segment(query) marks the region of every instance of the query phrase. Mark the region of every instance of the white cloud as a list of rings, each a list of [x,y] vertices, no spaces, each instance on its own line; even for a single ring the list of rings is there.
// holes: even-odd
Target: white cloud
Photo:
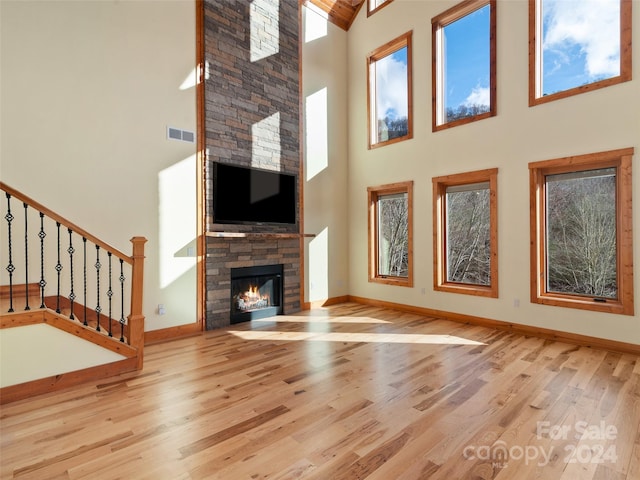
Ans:
[[[470,95],[466,98],[463,104],[469,106],[475,105],[479,105],[490,106],[490,90],[488,87],[484,87],[476,86],[472,91]]]
[[[619,27],[620,17],[619,6],[621,0],[545,0],[543,14],[547,28],[543,43],[543,49],[552,49],[557,53],[562,53],[572,46],[577,44],[586,57],[585,72],[591,77],[606,77],[619,75],[620,53],[620,32]]]
[[[393,58],[391,55],[376,62],[377,98],[377,105],[378,117],[383,117],[388,110],[393,109],[399,117],[406,117],[408,113],[407,68],[406,64]]]

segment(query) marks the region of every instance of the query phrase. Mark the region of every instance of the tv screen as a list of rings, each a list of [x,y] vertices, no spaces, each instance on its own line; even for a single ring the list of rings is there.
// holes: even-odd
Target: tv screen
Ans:
[[[297,186],[297,176],[292,174],[236,166],[215,162],[213,173],[213,214],[215,223],[259,223],[296,224]]]

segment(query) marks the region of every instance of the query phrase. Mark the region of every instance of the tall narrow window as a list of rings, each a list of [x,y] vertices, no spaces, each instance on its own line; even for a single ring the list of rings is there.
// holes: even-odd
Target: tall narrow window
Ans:
[[[496,0],[466,0],[432,19],[432,128],[436,131],[496,115]]]
[[[497,168],[479,171],[433,178],[434,200],[434,290],[445,291],[492,297],[498,297],[497,234]]]
[[[530,163],[532,248],[531,257],[531,302],[633,315],[633,284],[631,206],[631,160],[633,148],[534,163]]]
[[[531,106],[631,80],[631,30],[631,0],[529,0],[529,102]]]
[[[367,16],[369,16],[375,13],[392,2],[394,0],[367,0]]]
[[[413,181],[368,188],[369,218],[369,280],[375,282],[406,286],[413,286],[412,257],[412,199]]]
[[[411,42],[412,32],[408,32],[370,53],[367,58],[369,144],[369,148],[377,147],[412,138],[412,64],[411,60],[412,56]]]

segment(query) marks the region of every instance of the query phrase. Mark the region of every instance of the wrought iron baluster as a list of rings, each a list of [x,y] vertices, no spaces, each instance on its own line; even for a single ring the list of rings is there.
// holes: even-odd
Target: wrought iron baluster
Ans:
[[[12,261],[12,221],[15,219],[11,212],[11,195],[8,193],[6,193],[7,203],[7,214],[4,216],[7,222],[8,230],[8,264],[6,269],[9,274],[9,308],[8,312],[14,312],[13,303],[13,272],[15,271],[15,267]]]
[[[75,250],[72,243],[72,230],[68,227],[69,241],[69,246],[67,250],[69,254],[70,260],[70,293],[69,297],[71,309],[70,315],[69,319],[73,320],[75,319],[74,312],[74,302],[75,298],[74,287],[74,279],[73,256]]]
[[[63,268],[61,261],[60,255],[61,249],[61,241],[60,230],[61,224],[58,222],[56,222],[57,232],[57,262],[55,268],[57,272],[57,290],[56,313],[61,313],[60,305],[61,277],[61,272]]]
[[[84,318],[83,325],[88,326],[87,315],[87,302],[88,304],[87,297],[87,240],[85,237],[82,238],[83,242],[83,294],[84,292],[83,301],[83,312]]]
[[[121,289],[120,295],[121,301],[121,315],[119,320],[121,333],[120,340],[122,342],[124,342],[124,327],[125,323],[124,312],[124,287],[125,277],[123,271],[123,259],[119,259],[120,265],[120,274],[119,278]]]
[[[26,292],[25,299],[25,306],[24,310],[30,310],[29,301],[29,295],[28,266],[28,259],[29,255],[28,250],[28,204],[23,202],[24,212],[24,220],[25,242],[25,288]]]
[[[44,240],[46,236],[44,229],[44,213],[40,212],[40,230],[38,235],[40,239],[40,250],[41,270],[40,268],[41,277],[39,283],[40,288],[41,304],[40,308],[45,308],[45,301],[44,303],[45,295],[45,290],[46,282],[44,274]]]
[[[100,321],[100,315],[101,311],[100,300],[100,271],[101,265],[99,256],[100,252],[100,246],[96,244],[96,264],[95,262],[97,285],[96,296],[97,300],[96,313],[96,318],[97,322],[96,331],[101,332]]]
[[[112,298],[113,294],[112,285],[112,253],[108,252],[108,286],[107,294],[108,300],[108,319],[109,317],[108,333],[109,337],[112,337]]]

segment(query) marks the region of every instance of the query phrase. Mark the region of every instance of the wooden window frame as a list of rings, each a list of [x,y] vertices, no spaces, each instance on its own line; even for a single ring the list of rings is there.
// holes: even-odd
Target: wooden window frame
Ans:
[[[633,266],[632,225],[632,182],[631,167],[634,148],[627,148],[610,151],[529,163],[530,179],[530,229],[531,247],[530,258],[530,294],[532,303],[627,315],[634,315]],[[547,292],[545,210],[545,179],[547,175],[576,172],[611,167],[616,168],[616,221],[617,281],[618,299],[595,300],[587,296]]]
[[[632,80],[632,0],[620,0],[620,75],[602,80],[575,87],[543,96],[541,91],[543,70],[542,65],[542,58],[540,54],[542,41],[542,25],[540,21],[539,7],[541,0],[529,0],[529,107],[534,106],[625,82]]]
[[[371,52],[367,56],[367,112],[368,128],[367,132],[368,138],[368,149],[377,148],[413,138],[413,117],[412,113],[413,109],[412,90],[412,30],[392,40]],[[406,135],[382,142],[373,142],[372,135],[377,132],[377,128],[373,128],[373,122],[377,120],[375,108],[372,104],[372,95],[375,94],[375,88],[372,90],[371,65],[380,60],[405,47],[407,48],[407,114],[408,130]]]
[[[382,3],[373,9],[371,8],[372,0],[367,0],[367,17],[368,17],[379,11],[394,1],[392,0],[386,0]]]
[[[408,287],[413,287],[413,181],[407,181],[367,188],[368,198],[368,237],[369,265],[368,272],[369,282]],[[408,271],[407,277],[399,277],[380,275],[378,273],[378,250],[379,246],[378,235],[378,199],[382,196],[395,194],[406,193],[407,197],[408,210],[407,214],[408,230]]]
[[[437,16],[432,18],[432,131],[434,132],[473,122],[497,115],[496,37],[496,0],[466,0],[456,5]],[[478,115],[471,116],[440,124],[438,123],[443,114],[439,113],[441,104],[444,109],[442,94],[444,90],[444,72],[441,67],[443,54],[441,37],[443,28],[487,5],[490,5],[490,27],[489,78],[490,100],[489,111]]]
[[[433,188],[433,245],[434,251],[433,260],[434,290],[455,293],[498,298],[498,208],[497,181],[498,169],[494,168],[432,178]],[[489,182],[490,206],[490,241],[491,245],[490,252],[491,264],[490,268],[491,282],[488,286],[448,281],[446,268],[447,262],[446,227],[446,193],[448,187],[474,184]]]

